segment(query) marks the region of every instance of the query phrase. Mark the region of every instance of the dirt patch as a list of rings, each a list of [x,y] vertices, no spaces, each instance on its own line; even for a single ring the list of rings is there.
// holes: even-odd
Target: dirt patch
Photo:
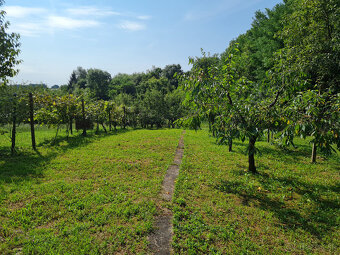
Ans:
[[[159,255],[164,255],[171,254],[171,243],[173,231],[172,228],[172,220],[173,216],[171,210],[165,208],[161,208],[162,212],[156,219],[155,230],[149,237],[149,247],[152,253]],[[169,167],[165,176],[162,187],[162,198],[166,201],[171,201],[173,196],[175,185],[175,181],[178,176],[179,172],[180,165],[182,160],[184,149],[184,143],[183,136],[185,132],[184,130],[180,139],[178,146],[176,150],[175,157],[173,163]]]

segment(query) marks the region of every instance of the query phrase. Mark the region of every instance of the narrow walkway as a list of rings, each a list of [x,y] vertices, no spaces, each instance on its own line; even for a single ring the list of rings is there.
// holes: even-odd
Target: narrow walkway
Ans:
[[[171,243],[173,231],[172,228],[172,212],[167,208],[162,208],[162,214],[156,218],[156,230],[149,236],[150,248],[153,254],[160,255],[170,255],[171,251]],[[183,137],[186,131],[183,131],[182,135],[179,141],[174,160],[172,164],[168,169],[164,179],[163,184],[162,196],[165,201],[171,201],[173,196],[175,185],[175,181],[178,176],[179,172],[180,165],[182,160],[184,149],[184,144]]]

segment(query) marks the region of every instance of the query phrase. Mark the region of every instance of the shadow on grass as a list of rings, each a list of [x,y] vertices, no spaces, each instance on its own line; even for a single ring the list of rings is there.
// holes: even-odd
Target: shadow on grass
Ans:
[[[33,178],[39,178],[43,177],[43,173],[46,166],[51,160],[61,154],[73,149],[86,146],[91,143],[99,139],[109,136],[122,134],[133,130],[125,129],[118,129],[118,130],[106,133],[100,131],[97,135],[95,132],[91,132],[85,137],[79,134],[70,137],[60,136],[56,138],[47,139],[37,145],[37,150],[35,151],[30,148],[18,148],[16,154],[12,155],[9,147],[0,147],[0,182],[11,183],[15,182],[18,183]]]
[[[311,154],[311,146],[298,144],[296,148],[290,147],[280,146],[276,144],[269,144],[265,141],[255,143],[258,150],[256,154],[260,157],[264,156],[269,155],[273,156],[275,158],[279,158],[283,161],[288,161],[288,160],[292,162],[297,163],[301,162],[301,158],[310,158]],[[238,140],[233,140],[233,152],[239,153],[247,156],[247,151],[248,141],[243,142]],[[228,145],[219,145],[221,146],[225,146],[225,149],[228,150]],[[212,144],[216,144],[216,142],[211,142]],[[325,156],[322,153],[321,156]]]
[[[301,181],[295,178],[287,177],[273,178],[267,174],[259,174],[252,177],[257,179],[262,187],[268,190],[267,192],[259,191],[257,187],[249,186],[246,180],[243,182],[241,176],[238,180],[232,181],[223,181],[215,185],[215,189],[227,193],[231,193],[239,196],[242,200],[243,205],[249,205],[249,202],[253,202],[254,206],[273,213],[280,221],[283,227],[295,230],[302,229],[320,239],[336,226],[337,218],[337,211],[340,205],[339,201],[326,198],[325,194],[330,192],[339,193],[340,187],[336,185],[332,186],[326,186],[318,184],[312,184]],[[288,195],[294,193],[305,197],[298,202],[306,205],[298,204],[293,205],[287,201],[297,199]],[[279,187],[287,193],[286,199],[280,199],[280,193],[275,194],[275,190],[270,190],[270,187]],[[313,207],[304,207],[309,203],[313,203]],[[269,196],[270,193],[275,195]]]

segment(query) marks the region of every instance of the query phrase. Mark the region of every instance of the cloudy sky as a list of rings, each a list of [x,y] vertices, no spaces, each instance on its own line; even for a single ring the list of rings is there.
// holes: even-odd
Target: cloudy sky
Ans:
[[[70,1],[62,0],[7,0],[2,7],[6,12],[6,19],[11,22],[10,30],[21,35],[21,50],[20,59],[24,61],[19,65],[20,73],[13,81],[17,83],[45,83],[51,86],[55,84],[66,84],[72,71],[78,66],[85,68],[98,68],[107,71],[111,74],[141,72],[152,68],[152,66],[163,67],[168,64],[181,64],[184,70],[188,70],[188,56],[199,56],[201,47],[207,52],[216,53],[223,52],[231,40],[250,28],[254,11],[269,8],[283,1],[275,0],[157,0],[74,0]]]

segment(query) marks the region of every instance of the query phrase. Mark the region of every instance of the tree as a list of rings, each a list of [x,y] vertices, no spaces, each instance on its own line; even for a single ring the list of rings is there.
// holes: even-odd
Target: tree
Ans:
[[[151,125],[151,129],[155,124],[159,129],[164,124],[165,120],[165,110],[166,112],[165,106],[164,95],[159,91],[155,89],[151,89],[146,92],[143,99],[141,100],[140,105],[141,110],[140,117],[142,124],[142,126]]]
[[[249,144],[247,149],[248,157],[248,170],[253,173],[257,173],[254,156],[256,151],[255,143],[258,139],[269,126],[273,125],[273,120],[276,116],[276,107],[280,97],[282,90],[281,84],[273,83],[266,84],[267,89],[257,90],[257,84],[238,74],[238,67],[237,63],[233,61],[234,56],[237,56],[238,52],[237,48],[230,47],[229,51],[229,55],[222,64],[208,67],[197,64],[195,59],[189,59],[193,66],[191,72],[183,77],[182,84],[183,88],[187,93],[187,101],[189,105],[194,106],[197,115],[206,114],[210,111],[218,113],[218,120],[215,124],[219,130],[227,129],[231,127],[238,130],[237,135],[243,140],[248,137]]]
[[[78,82],[77,79],[75,71],[73,71],[71,75],[67,86],[68,88],[69,93],[72,93],[75,88],[75,86],[77,83]]]
[[[19,34],[13,33],[8,33],[7,30],[9,26],[9,22],[4,20],[5,15],[5,11],[0,10],[0,82],[7,83],[7,77],[13,77],[17,74],[18,70],[15,69],[15,66],[19,64],[21,61],[17,59],[20,52],[19,47],[20,47],[19,38],[20,38]],[[0,0],[0,7],[5,1]]]
[[[287,114],[291,119],[289,129],[305,137],[309,135],[313,137],[312,162],[316,162],[316,150],[319,148],[327,152],[331,152],[333,143],[339,144],[339,138],[334,135],[339,133],[339,128],[340,112],[337,106],[340,94],[340,8],[340,4],[338,0],[314,0],[304,1],[292,0],[290,2],[293,12],[287,17],[284,29],[281,34],[285,44],[285,47],[283,52],[284,60],[281,65],[281,74],[290,77],[295,77],[298,81],[300,85],[295,88],[295,92],[292,96],[291,104],[287,105]]]
[[[57,126],[56,138],[57,136],[61,125],[65,124],[67,127],[67,133],[72,130],[72,125],[69,121],[73,120],[79,111],[79,102],[78,98],[73,96],[72,94],[61,96],[53,96],[46,94],[36,95],[36,104],[38,109],[36,112],[36,119],[38,123],[45,124],[49,126]]]
[[[166,114],[165,116],[168,121],[168,125],[172,127],[176,126],[175,125],[175,121],[183,117],[186,111],[185,107],[182,103],[184,99],[185,95],[183,91],[177,89],[172,92],[166,94],[164,99],[166,107],[165,110],[166,110]]]
[[[135,96],[136,92],[135,84],[132,75],[124,74],[118,73],[120,74],[118,74],[112,78],[110,85],[110,97],[112,98],[117,95],[121,93],[123,93]]]
[[[181,66],[178,64],[174,64],[172,65],[166,65],[164,69],[162,71],[162,77],[164,77],[167,79],[168,79],[170,86],[170,91],[171,91],[177,88],[178,86],[179,79],[176,76],[175,78],[175,74],[182,75],[183,73]]]
[[[86,87],[86,82],[87,72],[84,68],[80,67],[76,67],[78,68],[74,71],[76,75],[77,82],[76,86],[80,89],[85,89]]]
[[[93,94],[93,97],[97,99],[107,100],[109,98],[108,94],[109,86],[111,79],[111,75],[107,72],[103,71],[99,69],[89,69],[87,75],[87,84]]]

